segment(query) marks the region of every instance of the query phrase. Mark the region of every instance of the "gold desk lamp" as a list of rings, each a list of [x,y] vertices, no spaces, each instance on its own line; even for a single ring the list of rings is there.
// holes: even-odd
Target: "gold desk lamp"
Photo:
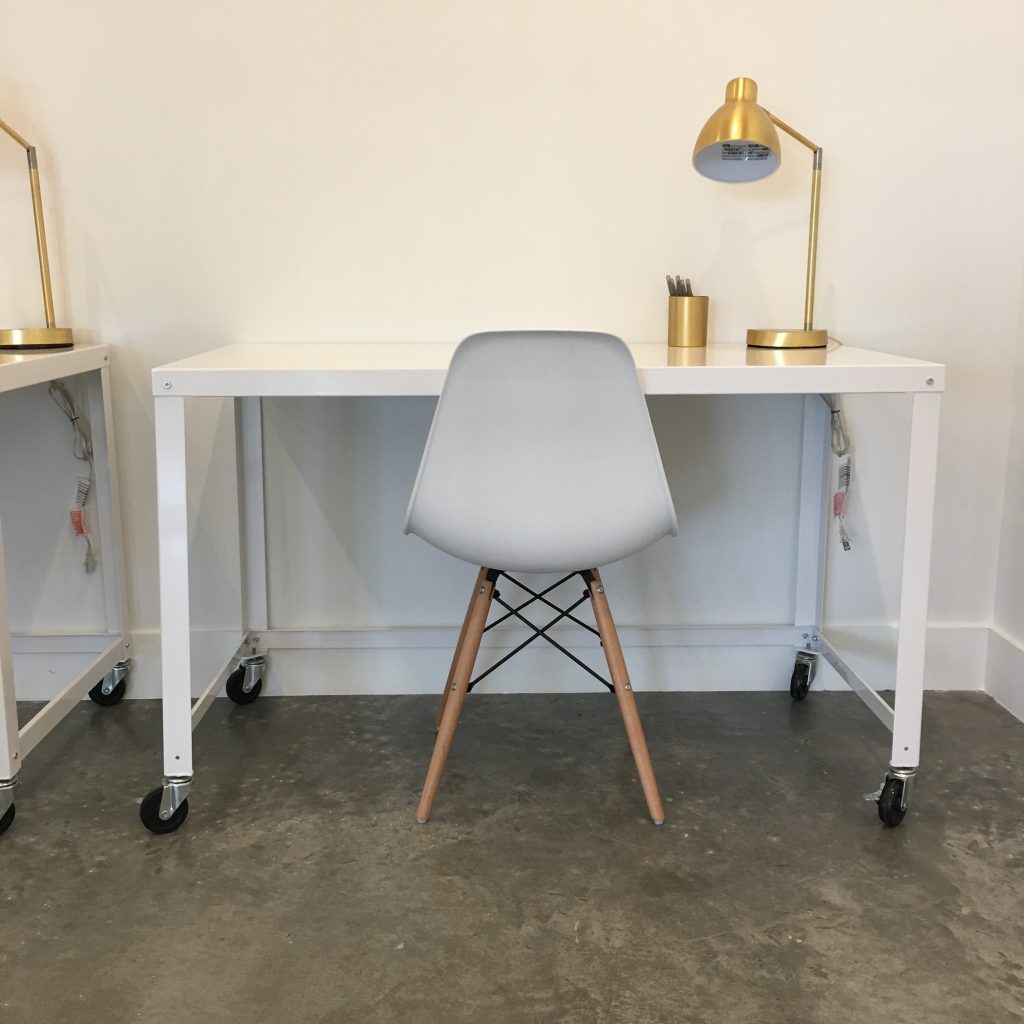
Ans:
[[[27,151],[30,183],[46,323],[46,327],[11,329],[0,329],[0,349],[25,350],[35,350],[69,348],[73,345],[71,329],[55,327],[54,311],[37,162],[36,149],[0,119],[0,128]]]
[[[760,180],[777,170],[781,163],[781,146],[776,126],[810,149],[814,153],[803,329],[747,329],[747,345],[751,347],[785,349],[827,347],[828,330],[813,327],[813,312],[822,156],[822,149],[757,103],[757,85],[751,78],[740,77],[729,82],[726,88],[726,101],[709,119],[699,134],[693,153],[693,166],[702,175],[716,181],[731,183],[742,183]]]

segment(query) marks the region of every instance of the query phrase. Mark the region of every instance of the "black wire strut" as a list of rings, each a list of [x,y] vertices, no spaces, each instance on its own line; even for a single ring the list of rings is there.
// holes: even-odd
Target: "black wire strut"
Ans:
[[[549,629],[566,618],[599,637],[600,631],[571,613],[590,598],[589,588],[594,578],[590,571],[570,573],[538,593],[503,571],[490,570],[488,580],[495,583],[498,578],[503,577],[530,595],[529,599],[518,605],[514,606],[505,601],[496,589],[492,596],[493,600],[506,609],[506,613],[485,627],[484,632],[514,617],[532,630],[533,634],[472,680],[467,687],[467,693],[494,671],[539,638],[542,638],[598,680],[609,690],[614,692],[614,685],[548,634]],[[582,577],[588,588],[580,599],[564,609],[545,596],[578,575]],[[523,609],[538,601],[560,613],[540,628],[521,613]]]

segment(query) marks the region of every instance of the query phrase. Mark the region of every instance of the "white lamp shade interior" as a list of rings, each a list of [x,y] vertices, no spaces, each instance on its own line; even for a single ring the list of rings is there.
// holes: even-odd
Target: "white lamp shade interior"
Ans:
[[[743,140],[731,140],[711,144],[699,151],[693,158],[694,167],[703,176],[719,182],[736,183],[755,181],[772,174],[780,165],[780,156],[764,145]]]

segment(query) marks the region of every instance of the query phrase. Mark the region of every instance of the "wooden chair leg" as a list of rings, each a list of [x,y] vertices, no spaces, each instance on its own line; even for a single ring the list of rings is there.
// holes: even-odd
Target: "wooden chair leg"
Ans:
[[[594,580],[590,587],[591,599],[597,625],[629,742],[650,815],[656,825],[663,824],[665,815],[645,737],[618,637],[599,573],[595,568],[593,572]]]
[[[478,574],[461,629],[442,696],[435,723],[435,728],[439,728],[442,720],[448,697],[454,678],[456,667],[463,648],[472,613],[480,587],[486,582],[487,569],[481,568]]]
[[[468,611],[460,650],[454,664],[434,748],[417,811],[417,821],[422,824],[429,820],[438,789],[454,737],[475,663],[494,592],[494,581],[487,578],[488,571],[483,568]]]

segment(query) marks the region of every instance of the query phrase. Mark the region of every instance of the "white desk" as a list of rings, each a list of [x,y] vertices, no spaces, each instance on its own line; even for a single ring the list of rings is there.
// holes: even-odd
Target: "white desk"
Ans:
[[[0,351],[0,394],[63,378],[81,377],[85,401],[82,413],[88,418],[93,442],[95,522],[102,576],[106,631],[100,634],[10,635],[2,535],[0,539],[0,832],[13,821],[15,784],[29,754],[87,692],[97,704],[115,704],[123,697],[130,665],[129,647],[124,628],[125,587],[121,553],[121,536],[109,376],[110,351],[108,346],[80,344],[69,350],[24,352]],[[84,668],[72,677],[58,694],[19,730],[12,654],[49,657],[73,654],[89,658]],[[0,486],[19,486],[7,473],[0,472]],[[40,556],[50,558],[50,552],[40,552]],[[53,416],[62,416],[54,406]]]
[[[943,365],[847,347],[784,354],[720,344],[697,350],[675,350],[659,343],[630,345],[647,395],[805,395],[795,601],[792,624],[775,627],[695,627],[686,631],[689,643],[780,644],[824,656],[893,734],[889,775],[898,780],[905,801],[918,766],[932,518],[941,393],[944,387]],[[172,832],[187,815],[187,795],[194,782],[191,733],[226,680],[235,698],[246,702],[265,666],[261,650],[274,649],[276,630],[268,629],[261,398],[275,396],[426,396],[439,394],[455,345],[427,343],[230,345],[153,370],[157,453],[165,784],[148,795],[149,826]],[[913,396],[895,708],[891,708],[841,657],[822,628],[829,453],[829,412],[821,394],[907,393]],[[235,398],[244,620],[235,653],[192,702],[186,485],[185,398],[202,396]],[[307,646],[331,646],[317,643],[315,631],[302,631]]]

